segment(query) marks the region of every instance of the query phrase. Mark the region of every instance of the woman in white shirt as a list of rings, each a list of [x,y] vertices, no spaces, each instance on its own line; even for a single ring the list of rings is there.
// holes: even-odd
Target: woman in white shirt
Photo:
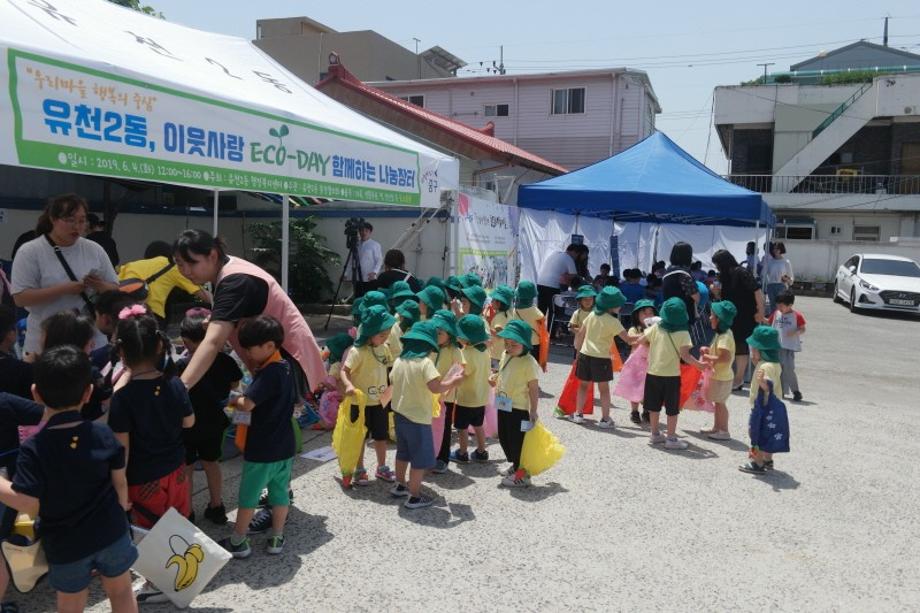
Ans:
[[[794,277],[791,263],[785,257],[786,249],[783,242],[773,242],[770,247],[770,253],[764,260],[763,273],[768,301],[768,316],[776,309],[775,298],[783,291],[791,286],[794,281]]]

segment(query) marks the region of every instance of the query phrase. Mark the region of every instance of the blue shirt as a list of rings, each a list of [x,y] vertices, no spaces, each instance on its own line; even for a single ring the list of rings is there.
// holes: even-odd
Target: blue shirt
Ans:
[[[15,491],[37,498],[40,504],[39,519],[44,551],[50,564],[63,564],[80,560],[110,545],[123,536],[128,529],[126,514],[119,503],[112,481],[111,472],[125,467],[125,451],[106,424],[84,421],[78,411],[69,411],[52,416],[45,428],[23,444],[12,486]]]
[[[157,480],[168,475],[184,464],[185,456],[182,421],[185,417],[193,414],[188,394],[183,383],[177,378],[159,377],[155,379],[134,379],[112,396],[108,424],[115,433],[129,433],[127,477],[129,485],[138,485]]]
[[[267,365],[255,373],[253,381],[244,393],[255,405],[247,435],[244,453],[244,460],[250,462],[274,462],[290,459],[295,455],[296,442],[292,424],[293,410],[296,398],[290,366],[284,359]]]
[[[625,282],[620,284],[619,288],[626,298],[627,303],[631,303],[633,304],[642,299],[645,298],[646,293],[644,287],[637,283]]]

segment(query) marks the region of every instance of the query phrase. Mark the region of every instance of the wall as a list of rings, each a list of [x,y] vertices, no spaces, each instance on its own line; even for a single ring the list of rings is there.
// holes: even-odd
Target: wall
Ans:
[[[874,253],[898,255],[920,261],[920,246],[899,245],[891,243],[871,243],[843,241],[814,240],[816,241],[785,241],[787,252],[786,256],[792,264],[796,281],[833,283],[838,266],[855,253]]]

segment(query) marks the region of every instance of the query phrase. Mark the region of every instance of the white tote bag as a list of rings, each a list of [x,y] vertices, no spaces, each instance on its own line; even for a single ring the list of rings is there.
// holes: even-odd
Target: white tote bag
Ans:
[[[165,594],[177,607],[186,608],[224,565],[233,556],[171,507],[157,522],[138,545],[139,556],[133,568]]]

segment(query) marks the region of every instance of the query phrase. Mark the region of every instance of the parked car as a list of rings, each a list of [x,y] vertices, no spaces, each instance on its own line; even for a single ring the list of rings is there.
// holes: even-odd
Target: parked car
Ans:
[[[893,255],[865,253],[853,255],[838,268],[834,285],[834,301],[846,301],[852,311],[866,309],[916,313],[920,313],[920,265],[908,258]]]

